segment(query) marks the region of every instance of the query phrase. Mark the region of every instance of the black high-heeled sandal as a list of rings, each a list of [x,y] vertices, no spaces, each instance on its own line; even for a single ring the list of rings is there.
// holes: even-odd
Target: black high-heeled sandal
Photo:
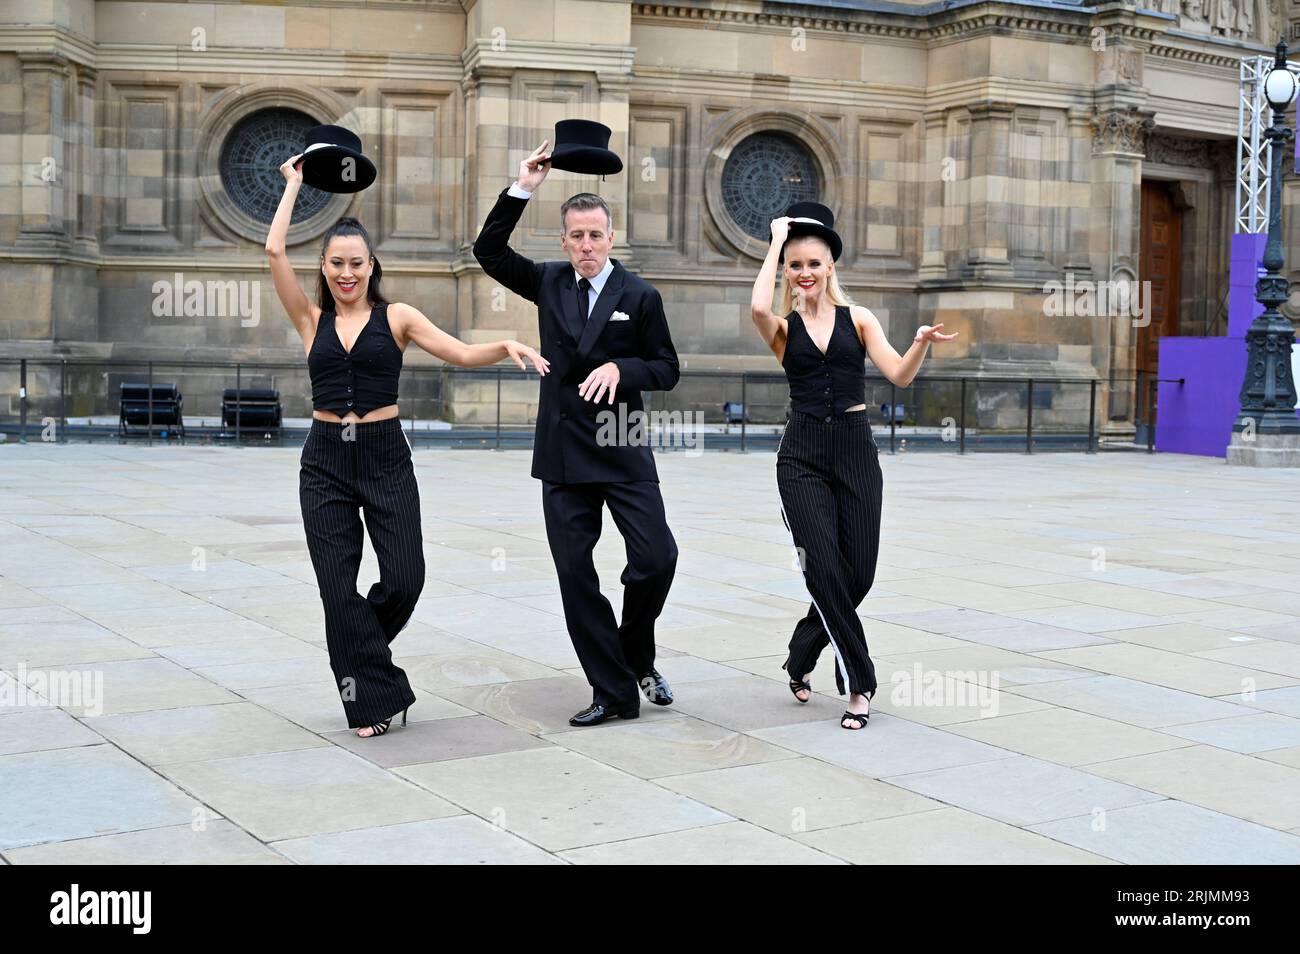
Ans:
[[[361,738],[374,738],[382,735],[388,732],[391,726],[392,718],[370,726],[372,730],[371,736]],[[401,726],[407,726],[407,709],[403,709]]]
[[[810,682],[791,679],[789,681],[789,687],[796,700],[802,704],[807,704],[811,698],[811,686]],[[801,691],[806,691],[810,693],[808,698],[800,698],[798,694]]]
[[[870,714],[870,710],[865,713],[856,713],[846,710],[840,718],[840,724],[842,729],[853,731],[857,731],[863,729],[868,723]],[[851,726],[845,724],[845,720],[851,720],[857,725]],[[867,696],[868,703],[870,703],[874,694]]]
[[[841,728],[854,731],[860,730],[865,727],[869,719],[869,713],[859,714],[846,710],[841,717],[840,722]],[[851,720],[857,724],[853,726],[845,725],[845,720]]]

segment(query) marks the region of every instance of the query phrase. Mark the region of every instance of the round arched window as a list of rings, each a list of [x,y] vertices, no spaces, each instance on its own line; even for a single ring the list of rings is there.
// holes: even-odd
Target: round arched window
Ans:
[[[721,180],[722,198],[726,210],[738,226],[751,236],[765,241],[770,239],[770,220],[783,215],[791,204],[800,201],[817,201],[820,197],[820,182],[816,164],[811,155],[796,139],[780,133],[761,132],[745,137],[730,153],[723,168]]]
[[[303,150],[307,131],[321,123],[304,113],[286,108],[268,108],[248,115],[233,127],[222,145],[219,168],[223,187],[229,197],[240,210],[259,222],[270,224],[284,191],[284,180],[278,168],[283,162]],[[330,194],[303,184],[300,189],[292,218],[294,224],[318,214],[333,198]]]

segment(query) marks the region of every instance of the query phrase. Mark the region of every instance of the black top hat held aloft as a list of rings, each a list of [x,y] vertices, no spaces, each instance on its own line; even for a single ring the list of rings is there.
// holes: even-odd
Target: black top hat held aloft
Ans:
[[[790,239],[805,236],[814,236],[824,240],[830,249],[832,261],[840,259],[843,249],[842,240],[834,228],[834,215],[827,206],[811,201],[793,203],[784,214],[791,219],[788,235]],[[781,260],[785,259],[782,251]]]
[[[361,152],[362,144],[358,136],[348,129],[334,125],[320,125],[308,130],[301,168],[304,184],[330,193],[355,193],[363,190],[373,183],[377,174],[375,164]]]
[[[548,161],[552,168],[584,174],[603,175],[615,174],[623,170],[622,160],[607,147],[612,133],[609,127],[594,121],[575,119],[569,119],[556,122],[554,145]]]

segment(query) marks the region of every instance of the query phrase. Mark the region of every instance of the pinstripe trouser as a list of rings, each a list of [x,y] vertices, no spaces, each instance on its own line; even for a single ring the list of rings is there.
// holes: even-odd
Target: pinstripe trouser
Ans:
[[[882,472],[865,410],[826,417],[792,412],[777,452],[777,479],[783,519],[794,543],[812,601],[806,616],[795,626],[784,666],[793,679],[801,679],[813,669],[822,650],[829,642],[836,658],[835,680],[839,693],[844,695],[846,681],[851,693],[874,694],[877,682],[857,608],[873,584],[877,563],[882,503]]]
[[[396,417],[381,421],[348,425],[314,420],[301,454],[300,499],[306,537],[324,609],[328,655],[350,728],[374,725],[400,712],[416,700],[404,670],[393,664],[389,643],[408,622],[423,586],[425,574],[417,483],[411,459],[411,448]],[[379,565],[380,579],[363,598],[356,589],[363,548],[363,526],[359,511],[364,511],[365,525]]]
[[[543,481],[543,508],[547,537],[557,572],[567,628],[576,653],[593,692],[593,702],[607,707],[626,708],[639,704],[638,680],[655,667],[654,625],[663,608],[674,576],[679,551],[667,523],[660,487],[656,481],[641,481],[563,484]],[[601,592],[592,554],[601,533],[603,507],[607,505],[624,540],[627,562],[619,580],[623,585],[622,622],[617,624],[609,601]]]

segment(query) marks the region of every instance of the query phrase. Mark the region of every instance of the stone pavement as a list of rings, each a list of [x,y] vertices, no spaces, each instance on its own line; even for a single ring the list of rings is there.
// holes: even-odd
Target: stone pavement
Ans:
[[[784,686],[783,645],[808,603],[778,509],[772,453],[658,456],[669,518],[682,555],[658,636],[661,669],[678,696],[669,709],[644,705],[642,719],[573,731],[566,719],[590,700],[566,633],[527,452],[417,450],[429,576],[413,621],[393,645],[419,696],[408,726],[366,741],[347,730],[327,666],[321,610],[298,516],[297,449],[11,444],[0,449],[0,855],[7,863],[98,862],[365,863],[369,862],[1176,863],[1300,863],[1300,474],[1228,468],[1219,460],[1143,454],[884,454],[885,526],[876,585],[860,610],[882,685],[868,729],[842,731],[828,654],[813,675],[814,701],[800,707]],[[596,559],[615,611],[620,605],[621,540],[609,519]],[[368,549],[361,592],[377,573]]]

